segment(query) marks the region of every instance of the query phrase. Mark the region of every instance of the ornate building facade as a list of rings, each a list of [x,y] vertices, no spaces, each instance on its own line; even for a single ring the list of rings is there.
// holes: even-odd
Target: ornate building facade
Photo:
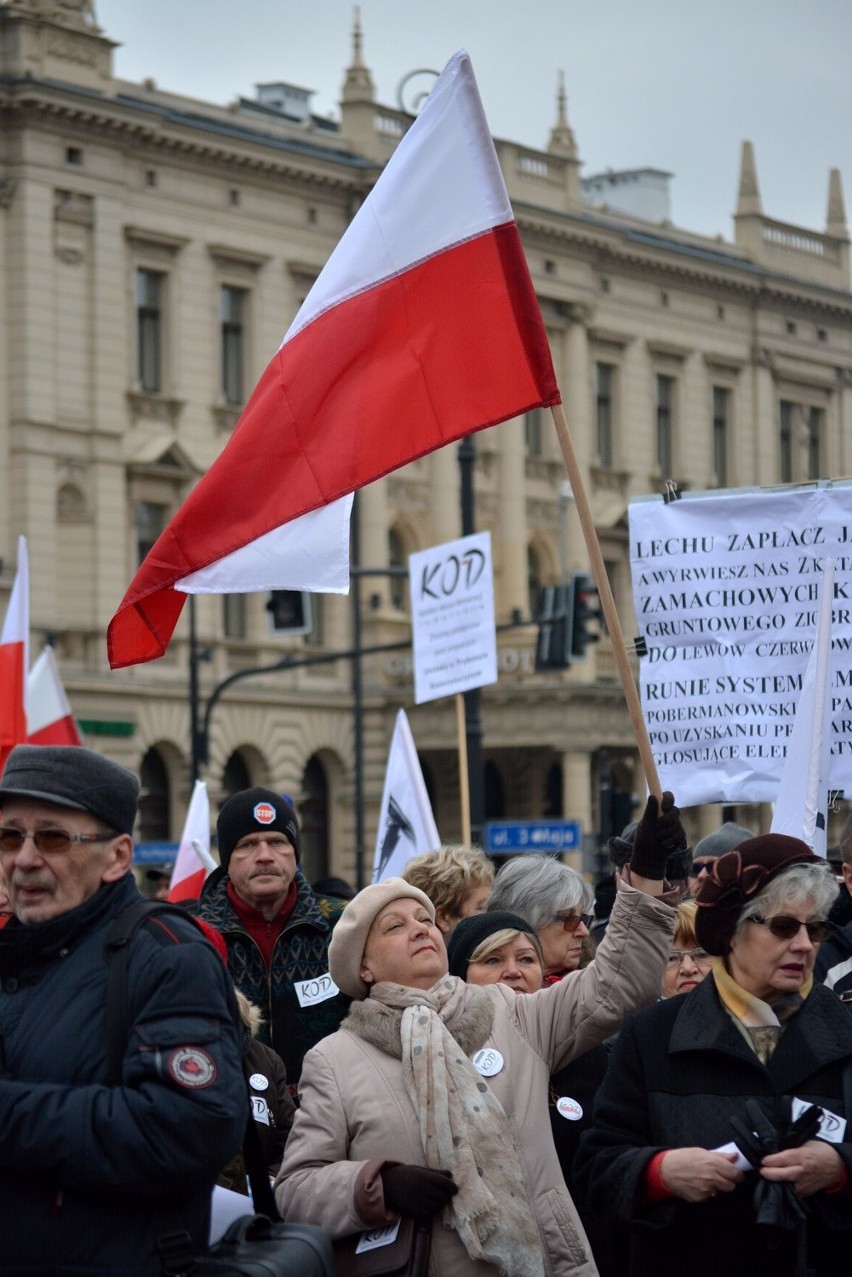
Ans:
[[[404,110],[378,104],[357,28],[337,123],[311,115],[309,92],[289,83],[260,85],[256,98],[218,106],[113,77],[113,44],[85,0],[7,0],[0,4],[2,151],[0,158],[0,607],[12,585],[16,536],[26,534],[30,550],[32,645],[49,637],[87,743],[141,772],[145,791],[139,838],[154,842],[178,837],[190,789],[190,631],[186,613],[164,659],[114,673],[106,663],[105,628],[144,553],[233,430],[245,400],[325,261],[412,119]],[[570,424],[625,633],[632,634],[626,510],[632,496],[662,489],[669,478],[684,488],[733,487],[848,476],[852,470],[852,301],[847,230],[839,174],[831,173],[824,233],[792,226],[763,214],[752,147],[744,146],[733,242],[677,230],[668,219],[668,174],[649,169],[582,179],[563,89],[546,149],[495,140],[546,325]],[[500,633],[499,681],[481,697],[487,818],[569,817],[593,834],[643,786],[607,637],[567,672],[535,672],[537,591],[588,565],[552,424],[535,412],[475,436],[475,524],[492,535],[498,623],[526,621]],[[206,776],[214,802],[253,782],[291,793],[302,808],[307,873],[355,876],[353,665],[340,658],[235,681],[211,711]],[[359,496],[360,565],[357,624],[364,647],[407,641],[411,631],[402,580],[381,570],[404,564],[410,552],[460,535],[458,450],[450,447],[373,484]],[[361,661],[365,853],[371,855],[390,733],[398,706],[407,707],[444,839],[460,834],[454,711],[449,701],[414,708],[409,652],[366,654]],[[298,638],[273,632],[265,596],[199,597],[195,611],[201,711],[214,687],[238,671],[352,648],[353,600],[314,596],[314,631]],[[689,812],[692,834],[716,827],[718,812]]]

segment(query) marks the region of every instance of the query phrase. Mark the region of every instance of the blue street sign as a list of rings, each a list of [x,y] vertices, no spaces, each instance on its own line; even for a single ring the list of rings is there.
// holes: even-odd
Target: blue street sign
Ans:
[[[179,843],[166,841],[137,843],[134,848],[133,859],[136,864],[172,864],[176,859]]]
[[[508,854],[522,852],[560,852],[578,850],[581,846],[581,830],[579,821],[496,821],[488,822],[485,827],[485,850],[491,854]]]

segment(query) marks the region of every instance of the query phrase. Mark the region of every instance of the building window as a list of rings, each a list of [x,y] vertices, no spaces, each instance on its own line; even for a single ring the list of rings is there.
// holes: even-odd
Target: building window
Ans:
[[[145,753],[140,766],[140,778],[141,786],[138,806],[139,842],[168,841],[170,834],[170,814],[171,798],[169,774],[162,756],[156,748],[151,748]]]
[[[247,764],[240,752],[235,750],[227,759],[222,776],[222,785],[223,803],[234,794],[241,791],[252,787],[253,781]]]
[[[166,525],[169,514],[169,508],[164,504],[145,501],[138,501],[136,508],[137,563],[141,564],[156,542]]]
[[[673,477],[672,441],[674,392],[674,379],[668,376],[656,375],[656,441],[658,470],[663,477]]]
[[[730,412],[730,390],[724,387],[713,386],[713,472],[717,486],[725,486],[727,482],[728,460],[728,439]]]
[[[70,146],[66,148],[66,163],[69,165],[79,167],[83,165],[83,152],[81,148],[74,146]]]
[[[533,546],[529,546],[527,553],[527,594],[529,613],[532,618],[537,618],[541,608],[541,596],[543,583],[541,565],[539,556]]]
[[[613,405],[614,369],[612,365],[601,363],[596,363],[596,435],[598,460],[601,465],[609,467],[613,465]]]
[[[780,477],[781,483],[789,483],[793,481],[793,423],[794,403],[781,400],[780,406],[779,455]]]
[[[246,617],[245,594],[225,594],[222,599],[223,615],[223,631],[225,639],[246,639]]]
[[[226,403],[238,405],[244,403],[245,318],[246,302],[246,290],[227,286],[221,286],[220,294],[222,392]]]
[[[391,529],[388,535],[388,566],[394,568],[407,567],[407,557],[402,537],[396,529]],[[397,573],[389,577],[389,593],[392,606],[400,611],[404,611],[406,606],[406,578],[403,574]]]
[[[326,770],[320,758],[314,755],[307,761],[302,778],[302,800],[299,805],[299,812],[301,831],[301,869],[310,882],[326,876],[329,871],[330,820],[330,791]]]
[[[142,390],[149,393],[159,393],[162,389],[162,342],[164,277],[162,273],[140,268],[136,273],[137,359],[137,379]]]
[[[527,456],[538,458],[542,456],[542,411],[539,407],[526,413],[524,420],[525,442]]]
[[[823,426],[823,413],[819,408],[810,407],[806,410],[805,419],[806,423],[807,479],[814,480],[821,478],[822,466],[821,462]]]

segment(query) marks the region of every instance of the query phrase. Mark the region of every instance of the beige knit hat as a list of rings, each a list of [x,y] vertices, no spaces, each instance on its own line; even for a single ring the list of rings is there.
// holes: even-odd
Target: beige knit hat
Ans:
[[[378,913],[388,904],[400,898],[412,898],[424,906],[434,922],[435,907],[425,893],[399,877],[391,877],[380,883],[371,885],[363,889],[348,903],[334,928],[328,952],[330,974],[338,988],[356,1001],[369,996],[370,986],[361,979],[360,972],[369,931]]]

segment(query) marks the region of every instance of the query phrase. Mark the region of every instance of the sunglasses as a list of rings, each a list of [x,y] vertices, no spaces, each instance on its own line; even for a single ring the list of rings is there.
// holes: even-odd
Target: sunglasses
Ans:
[[[668,961],[668,965],[673,968],[680,966],[684,959],[688,957],[697,965],[703,962],[712,961],[712,956],[699,947],[691,950],[684,950],[672,949]]]
[[[564,916],[558,914],[554,920],[562,925],[563,930],[570,933],[576,930],[581,924],[585,926],[587,930],[590,929],[594,921],[594,913],[581,913]]]
[[[0,826],[0,853],[18,853],[27,838],[31,838],[39,854],[51,855],[67,853],[73,844],[83,844],[110,841],[120,836],[115,833],[79,833],[73,834],[61,829],[44,829],[36,831],[26,831],[11,827]]]
[[[813,943],[821,943],[829,938],[833,930],[832,925],[826,920],[817,920],[809,922],[802,922],[797,918],[785,915],[776,915],[770,918],[766,918],[756,915],[751,917],[749,921],[768,927],[774,937],[785,940],[790,940],[797,936],[800,929],[804,927],[807,933],[808,939]]]
[[[715,859],[716,858],[704,861],[701,860],[693,861],[692,868],[692,876],[696,876],[703,870],[709,871],[715,863]]]

